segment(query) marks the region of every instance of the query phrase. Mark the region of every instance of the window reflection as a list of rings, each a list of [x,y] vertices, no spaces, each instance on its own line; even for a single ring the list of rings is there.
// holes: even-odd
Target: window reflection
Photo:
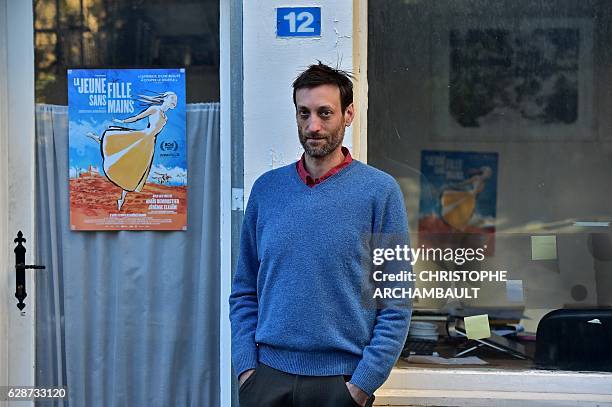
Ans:
[[[219,0],[205,0],[34,0],[35,22],[36,98],[38,103],[67,105],[66,68],[101,67],[126,68],[183,67],[187,68],[187,103],[219,101]]]

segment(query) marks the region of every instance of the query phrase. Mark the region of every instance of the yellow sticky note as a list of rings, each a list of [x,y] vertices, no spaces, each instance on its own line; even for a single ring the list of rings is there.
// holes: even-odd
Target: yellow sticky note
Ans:
[[[553,260],[557,258],[557,252],[556,235],[543,235],[541,236],[531,236],[531,242],[532,260]]]
[[[484,315],[479,315],[467,317],[464,318],[464,323],[466,332],[468,339],[482,339],[490,337],[491,335],[488,317],[488,314],[482,314]]]

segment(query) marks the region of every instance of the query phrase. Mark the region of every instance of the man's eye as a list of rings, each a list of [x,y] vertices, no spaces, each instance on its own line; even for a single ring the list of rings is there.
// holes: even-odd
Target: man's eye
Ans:
[[[308,118],[309,114],[306,112],[300,112],[299,114],[300,118],[304,119]]]
[[[323,117],[327,117],[331,116],[331,111],[323,111],[322,113],[321,111],[321,116]]]

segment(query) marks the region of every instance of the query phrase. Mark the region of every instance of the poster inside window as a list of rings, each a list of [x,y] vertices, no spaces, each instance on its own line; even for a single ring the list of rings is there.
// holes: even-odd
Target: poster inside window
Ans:
[[[423,150],[421,158],[421,187],[419,223],[419,242],[427,247],[438,248],[483,247],[488,255],[493,255],[497,196],[497,171],[498,153]]]

